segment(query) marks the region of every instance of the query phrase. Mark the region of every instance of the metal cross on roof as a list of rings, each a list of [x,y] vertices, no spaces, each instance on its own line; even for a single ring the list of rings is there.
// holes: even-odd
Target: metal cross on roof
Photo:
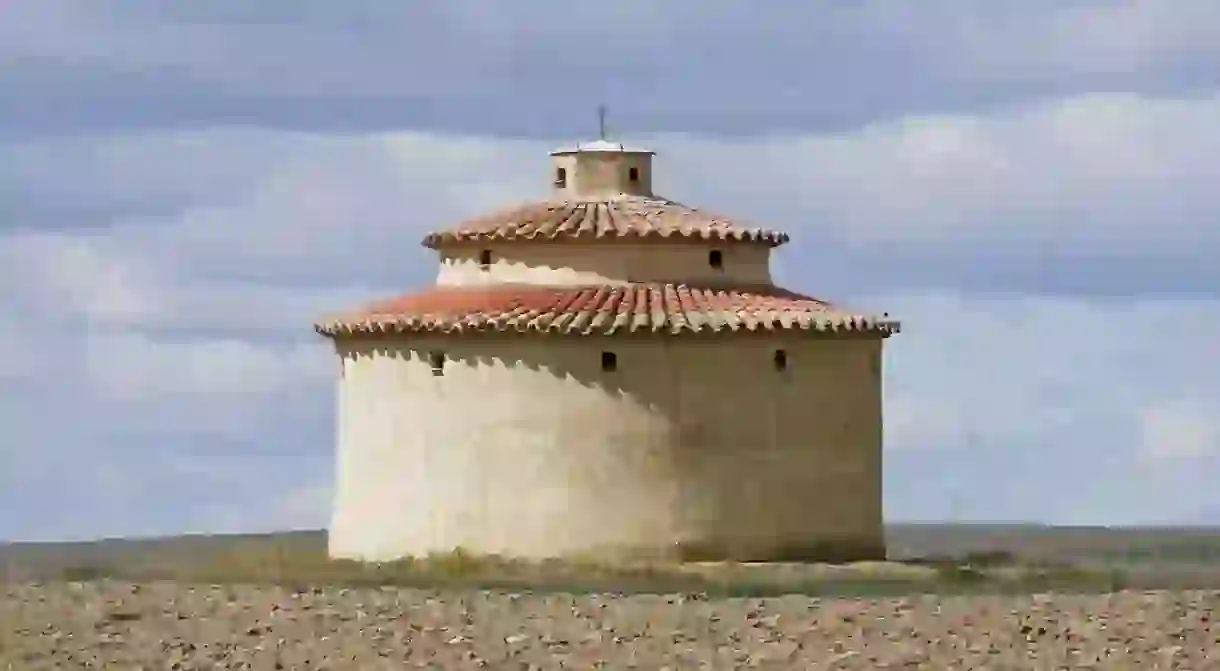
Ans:
[[[599,139],[604,141],[606,138],[606,118],[607,108],[605,104],[598,106],[599,128]]]

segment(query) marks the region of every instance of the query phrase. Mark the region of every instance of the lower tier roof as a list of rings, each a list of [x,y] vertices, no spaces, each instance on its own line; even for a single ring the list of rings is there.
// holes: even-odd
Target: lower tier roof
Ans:
[[[314,327],[321,334],[332,337],[361,334],[486,332],[548,332],[573,335],[589,335],[634,332],[680,333],[684,332],[784,330],[839,332],[872,332],[883,338],[899,330],[898,322],[887,317],[876,317],[840,310],[827,302],[772,286],[749,288],[702,287],[668,283],[636,283],[613,285],[577,286],[499,285],[469,286],[436,286],[426,291],[375,302],[359,310],[322,319]]]

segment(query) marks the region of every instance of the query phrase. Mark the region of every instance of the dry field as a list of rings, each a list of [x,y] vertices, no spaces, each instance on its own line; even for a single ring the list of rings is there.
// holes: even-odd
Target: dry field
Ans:
[[[7,578],[0,610],[0,669],[249,669],[544,668],[1009,669],[1220,669],[1220,628],[1213,623],[1220,597],[1220,564],[1215,561],[1216,535],[1150,532],[1124,538],[1102,533],[1037,538],[988,535],[933,528],[906,538],[906,561],[842,566],[791,564],[601,565],[595,561],[530,563],[456,553],[378,566],[326,561],[319,534],[123,541],[76,545],[0,546],[0,563]],[[943,548],[955,557],[916,561],[911,557]]]
[[[708,598],[697,595],[529,594],[482,591],[447,592],[392,588],[300,588],[99,581],[90,583],[16,584],[7,587],[0,669],[397,669],[401,668],[584,669],[596,668],[953,669],[1220,669],[1220,628],[1214,623],[1220,592],[1127,592],[1109,595],[915,596],[860,600],[819,598],[797,595],[766,598]]]

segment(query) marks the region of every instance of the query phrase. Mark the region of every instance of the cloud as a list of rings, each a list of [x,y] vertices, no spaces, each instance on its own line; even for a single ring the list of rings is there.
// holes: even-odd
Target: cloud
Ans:
[[[1061,455],[1067,445],[1106,444],[1131,454],[1148,449],[1150,441],[1162,447],[1150,453],[1166,457],[1220,450],[1208,450],[1205,407],[1220,407],[1220,383],[1194,372],[1212,340],[1220,336],[1220,299],[1099,299],[1040,296],[941,295],[878,296],[872,301],[892,306],[904,319],[904,332],[888,342],[888,401],[893,411],[888,444],[896,450],[973,449],[980,445],[1019,446],[1024,454]]]
[[[53,321],[74,315],[97,321],[137,321],[153,315],[158,307],[156,278],[149,270],[150,263],[118,253],[108,253],[87,237],[67,234],[29,234],[17,231],[5,235],[5,243],[0,252],[3,268],[0,272],[0,288],[18,300],[17,311],[30,318]]]
[[[987,114],[915,116],[836,133],[729,139],[689,135],[639,137],[660,151],[659,188],[673,198],[792,231],[796,242],[779,252],[780,277],[787,286],[893,313],[906,327],[888,346],[888,509],[892,517],[1136,521],[1188,515],[1216,502],[1205,487],[1189,488],[1202,465],[1220,461],[1208,408],[1220,407],[1220,389],[1204,365],[1220,336],[1220,272],[1207,257],[1217,240],[1209,221],[1218,204],[1209,177],[1217,172],[1220,97],[1183,99],[1090,95]],[[0,320],[0,474],[0,537],[43,537],[323,523],[333,432],[332,355],[309,326],[325,310],[432,281],[436,259],[417,244],[424,232],[506,202],[545,194],[546,152],[566,138],[514,140],[419,131],[334,135],[214,127],[183,131],[24,141],[0,147],[0,210],[13,214],[0,229],[0,295],[11,309]]]
[[[1200,299],[966,295],[960,294],[875,296],[871,301],[889,306],[904,319],[904,332],[887,342],[887,511],[897,517],[925,519],[1047,520],[1082,523],[1138,523],[1188,519],[1214,497],[1192,486],[1198,470],[1220,462],[1215,420],[1205,409],[1220,407],[1220,386],[1202,365],[1220,334],[1220,300]]]
[[[106,224],[113,215],[146,216],[164,215],[191,205],[222,205],[258,176],[282,163],[293,145],[259,133],[257,146],[251,146],[242,140],[256,134],[233,128],[218,138],[189,133],[173,134],[160,133],[98,134],[79,136],[21,137],[5,143],[6,156],[0,166],[0,206],[7,219],[21,219],[26,225],[67,224],[82,227]],[[173,170],[165,170],[165,158],[174,157]],[[290,133],[280,138],[290,140]]]
[[[184,477],[202,480],[227,496],[199,497],[195,500],[190,521],[193,530],[210,533],[244,533],[323,528],[328,524],[331,502],[330,457],[326,455],[303,459],[262,459],[243,456],[223,458],[213,456],[204,459],[180,460],[177,464],[177,473]]]
[[[1209,215],[1214,198],[1209,176],[1216,171],[1220,132],[1213,119],[1220,110],[1219,97],[1175,100],[1141,98],[1133,95],[1088,95],[986,116],[915,117],[834,135],[674,147],[671,151],[699,168],[694,177],[715,185],[713,172],[740,165],[730,188],[732,195],[760,192],[795,199],[801,219],[845,242],[860,246],[899,244],[925,252],[999,245],[1018,254],[1129,256],[1133,255],[1182,254],[1199,245],[1220,242]]]
[[[364,131],[407,125],[468,133],[491,127],[508,134],[572,133],[591,125],[594,105],[608,101],[632,128],[754,134],[778,128],[805,133],[941,109],[965,110],[1099,90],[1179,94],[1211,86],[1220,60],[1220,12],[1210,0],[1177,0],[1171,3],[1051,2],[969,6],[941,0],[911,6],[875,1],[840,6],[794,3],[760,6],[679,1],[666,3],[531,0],[510,5],[471,0],[406,4],[375,0],[331,6],[319,2],[218,0],[199,5],[136,1],[45,0],[7,7],[0,28],[0,56],[13,65],[0,89],[3,127],[47,130],[182,126],[221,118],[276,127]]]
[[[1220,96],[1172,99],[1117,95],[1088,95],[986,115],[916,116],[839,133],[735,140],[677,135],[638,138],[659,150],[659,188],[666,194],[735,215],[785,227],[819,256],[819,269],[805,272],[832,293],[970,286],[976,290],[1130,293],[1199,290],[1220,285],[1220,272],[1207,253],[1220,243],[1211,215],[1219,204],[1209,176],[1220,170]],[[256,279],[264,286],[305,281],[337,287],[358,281],[366,287],[425,280],[432,257],[418,246],[421,233],[514,199],[544,195],[547,152],[560,142],[446,136],[416,132],[379,133],[352,137],[217,129],[139,136],[129,149],[115,137],[70,142],[24,143],[12,161],[0,161],[13,192],[26,194],[24,206],[9,221],[37,232],[50,228],[36,213],[65,198],[84,210],[105,202],[107,219],[84,224],[60,216],[58,226],[107,229],[86,243],[115,260],[111,285],[145,265],[173,259],[178,276]],[[96,169],[55,171],[53,165],[86,165],[101,152],[134,159],[105,161],[109,190],[96,184]],[[19,167],[31,158],[44,167],[27,174]],[[162,212],[153,215],[144,199],[161,203]],[[159,175],[147,189],[137,187],[148,174]],[[182,164],[193,167],[175,178]]]
[[[1209,398],[1206,403],[1194,398],[1180,400],[1171,398],[1143,408],[1140,419],[1141,447],[1146,457],[1152,459],[1165,459],[1186,458],[1220,454],[1220,417],[1213,408],[1220,407],[1220,398]]]
[[[238,340],[210,339],[191,342],[159,342],[137,332],[114,336],[89,338],[86,360],[88,381],[109,398],[131,402],[154,400],[176,395],[198,395],[207,399],[241,395],[271,395],[296,385],[329,379],[335,367],[326,365],[324,348],[297,344],[287,347],[262,347]]]

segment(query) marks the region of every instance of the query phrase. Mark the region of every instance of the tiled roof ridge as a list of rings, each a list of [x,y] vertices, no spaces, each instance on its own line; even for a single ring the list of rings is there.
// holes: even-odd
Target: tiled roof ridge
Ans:
[[[424,246],[433,247],[449,242],[474,241],[552,241],[576,239],[617,239],[684,238],[765,244],[774,247],[790,241],[785,232],[740,223],[721,215],[657,195],[618,194],[609,196],[574,198],[554,198],[516,204],[460,222],[454,227],[429,233],[423,240]]]
[[[320,334],[332,337],[341,335],[434,332],[548,332],[574,335],[611,334],[619,332],[652,332],[794,330],[828,332],[872,332],[884,337],[897,332],[900,324],[887,316],[878,317],[848,312],[829,303],[773,285],[734,286],[655,282],[637,282],[617,284],[565,285],[496,284],[492,285],[435,286],[425,291],[375,302],[358,311],[323,318],[314,327]]]

